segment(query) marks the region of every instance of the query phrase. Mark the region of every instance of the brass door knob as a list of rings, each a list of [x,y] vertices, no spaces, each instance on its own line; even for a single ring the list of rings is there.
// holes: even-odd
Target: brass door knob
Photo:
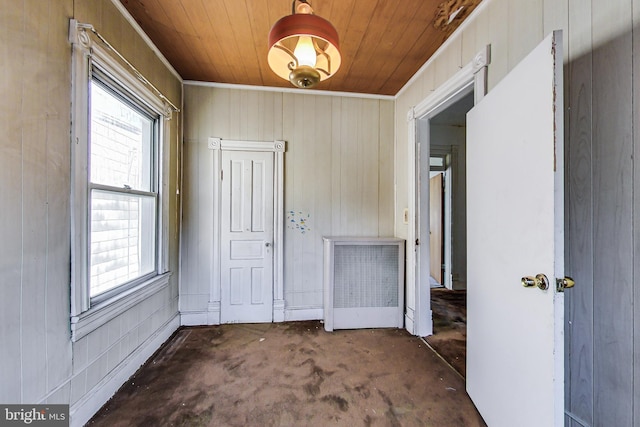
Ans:
[[[535,277],[529,276],[522,277],[521,282],[524,287],[533,287],[535,286],[542,290],[547,290],[549,287],[549,283],[546,275],[542,274],[537,274]]]
[[[574,287],[575,283],[575,282],[572,278],[567,276],[567,277],[562,278],[560,279],[556,279],[556,291],[559,292],[564,292],[564,290],[570,288]]]

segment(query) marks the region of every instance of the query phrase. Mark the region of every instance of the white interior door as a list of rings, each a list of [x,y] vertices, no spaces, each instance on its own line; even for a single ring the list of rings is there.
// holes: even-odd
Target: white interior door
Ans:
[[[556,31],[541,43],[468,113],[467,132],[468,317],[467,338],[467,391],[489,426],[559,426],[563,424],[563,356],[563,294],[555,290],[555,279],[563,276],[563,176],[562,33]],[[549,278],[549,289],[542,290],[536,287],[522,287],[521,277],[543,274]]]
[[[443,285],[442,270],[442,263],[443,215],[443,173],[438,173],[430,177],[429,220],[429,226],[430,238],[429,242],[430,248],[430,272],[431,276],[438,284]]]
[[[221,234],[221,323],[238,323],[271,322],[273,318],[273,247],[274,157],[272,152],[222,151]]]

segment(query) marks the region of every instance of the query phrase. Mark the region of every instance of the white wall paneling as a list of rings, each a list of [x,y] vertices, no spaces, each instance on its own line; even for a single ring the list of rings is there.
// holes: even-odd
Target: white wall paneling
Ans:
[[[111,0],[64,0],[48,2],[20,0],[6,3],[0,16],[0,60],[3,64],[2,92],[4,109],[0,117],[0,185],[3,201],[3,221],[0,227],[0,268],[2,296],[0,300],[0,379],[0,400],[4,403],[43,403],[72,404],[72,415],[82,406],[83,416],[72,416],[72,425],[83,424],[140,365],[177,328],[177,275],[169,278],[167,286],[151,297],[133,306],[73,344],[70,332],[70,272],[71,232],[70,112],[72,60],[68,36],[69,18],[90,23],[175,103],[181,99],[181,82],[162,62],[129,24]],[[177,272],[177,217],[173,214],[166,230],[169,246],[167,264],[169,271]],[[177,154],[172,144],[172,157],[165,162],[168,174],[167,193],[175,194],[177,189]],[[181,117],[178,113],[166,130],[169,142],[178,141]],[[171,197],[168,208],[172,213],[180,203]],[[143,348],[147,355],[136,360]]]
[[[212,242],[202,238],[214,227],[211,180],[214,175],[212,152],[206,149],[208,136],[216,135],[225,140],[287,141],[287,151],[283,155],[282,171],[284,191],[282,222],[284,242],[282,257],[282,312],[283,319],[322,318],[322,235],[389,236],[393,234],[393,168],[389,166],[393,158],[393,101],[386,98],[365,97],[267,91],[228,87],[185,85],[185,111],[188,116],[185,126],[185,172],[191,178],[185,179],[181,308],[183,319],[205,312],[210,290]],[[196,260],[200,249],[206,252],[207,263]]]
[[[637,140],[639,122],[635,100],[640,87],[632,78],[639,57],[634,40],[638,37],[637,25],[640,8],[638,0],[617,0],[613,2],[584,2],[572,0],[485,0],[459,31],[462,41],[462,58],[469,58],[473,47],[491,44],[491,63],[487,71],[488,91],[492,89],[527,52],[553,30],[564,29],[565,73],[565,172],[566,273],[576,279],[576,287],[566,293],[566,377],[566,423],[570,426],[592,426],[604,424],[636,425],[640,412],[637,397],[640,383],[638,326],[640,315],[635,278],[638,262],[635,237],[637,197],[634,163],[640,144]],[[401,91],[396,100],[396,171],[404,171],[411,167],[410,153],[403,144],[409,137],[405,121],[406,111],[430,93],[423,82],[432,81],[442,68],[440,62],[456,56],[457,44],[453,43],[440,50]],[[410,232],[400,219],[411,193],[408,183],[399,178],[397,184],[395,224],[397,237],[406,237]]]

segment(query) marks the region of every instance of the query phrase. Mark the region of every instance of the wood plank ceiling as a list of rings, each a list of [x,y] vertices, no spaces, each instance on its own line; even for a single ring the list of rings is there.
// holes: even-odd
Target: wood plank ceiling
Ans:
[[[280,18],[291,13],[291,0],[120,0],[125,7],[172,65],[185,80],[292,88],[290,83],[277,77],[267,64],[267,36],[272,25]],[[336,75],[318,85],[315,89],[322,90],[387,95],[395,95],[482,0],[375,0],[309,0],[316,14],[330,21],[339,33],[342,64]]]

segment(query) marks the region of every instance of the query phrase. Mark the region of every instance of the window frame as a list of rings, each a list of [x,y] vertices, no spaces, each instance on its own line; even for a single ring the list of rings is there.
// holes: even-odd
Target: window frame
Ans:
[[[126,66],[106,48],[93,40],[88,31],[80,27],[75,27],[72,22],[70,33],[72,48],[71,170],[71,339],[76,341],[142,301],[167,287],[171,274],[168,270],[168,178],[166,173],[169,163],[168,152],[165,148],[165,140],[168,135],[172,109],[167,103],[146,86],[131,68]],[[94,67],[100,70],[98,74],[105,75],[158,118],[156,126],[157,138],[154,166],[156,170],[153,174],[155,182],[156,202],[156,237],[155,252],[156,266],[154,272],[117,287],[91,298],[90,293],[90,193],[93,186],[89,179],[90,98]]]

